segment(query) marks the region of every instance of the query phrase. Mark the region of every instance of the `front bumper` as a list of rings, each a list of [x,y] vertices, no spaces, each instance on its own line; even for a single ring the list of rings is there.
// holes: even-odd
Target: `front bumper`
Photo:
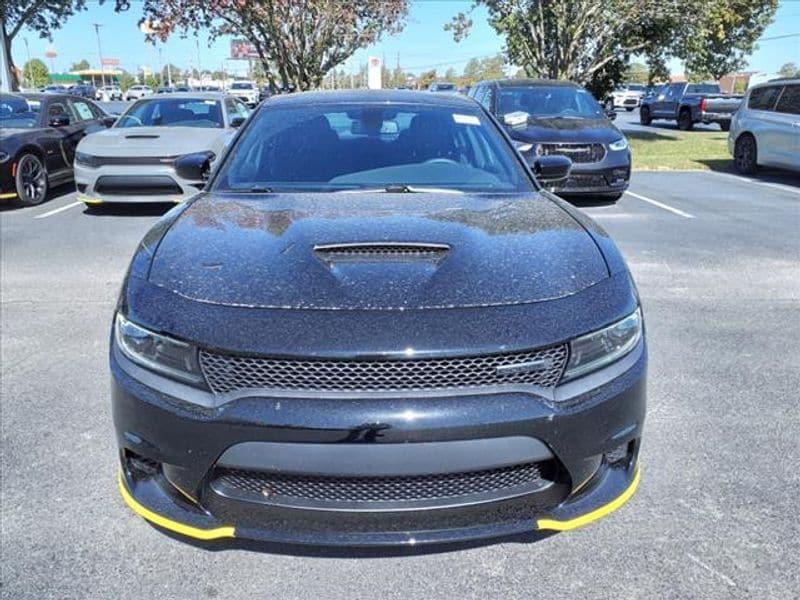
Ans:
[[[646,349],[642,341],[635,351],[611,367],[559,387],[559,405],[530,393],[503,392],[442,397],[411,397],[405,400],[246,397],[209,409],[183,402],[181,386],[134,366],[112,346],[111,356],[113,412],[121,458],[120,491],[127,504],[138,514],[160,527],[197,539],[238,538],[296,544],[371,546],[454,542],[551,530],[565,530],[584,525],[621,506],[634,493],[639,477],[637,461],[645,410]],[[254,495],[237,497],[220,488],[215,474],[221,466],[243,458],[248,444],[266,448],[296,445],[297,449],[320,448],[360,452],[367,463],[371,454],[384,454],[396,468],[423,472],[428,465],[415,461],[415,444],[461,444],[488,443],[527,439],[533,447],[544,448],[553,460],[547,483],[531,491],[498,498],[419,507],[414,505],[373,508],[369,505],[295,506]],[[340,473],[338,481],[353,475],[354,462],[310,458],[300,462],[303,476]],[[264,471],[283,459],[262,454]]]
[[[569,177],[549,188],[552,192],[564,197],[577,196],[617,196],[627,190],[630,181],[631,167],[631,156],[630,149],[619,151],[607,151],[605,158],[601,162],[591,163],[573,163]]]
[[[203,185],[180,179],[171,165],[157,165],[135,166],[113,165],[94,168],[75,163],[74,168],[75,181],[79,200],[87,204],[120,203],[180,203],[197,193]]]

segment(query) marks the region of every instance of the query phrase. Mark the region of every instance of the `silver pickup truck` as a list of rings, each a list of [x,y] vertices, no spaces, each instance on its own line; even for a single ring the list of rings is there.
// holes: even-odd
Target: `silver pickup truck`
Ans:
[[[654,119],[666,119],[676,121],[680,130],[689,130],[697,123],[717,123],[723,131],[729,131],[732,116],[738,109],[743,97],[742,95],[723,94],[716,83],[682,83],[666,84],[643,100],[640,110],[640,121],[642,125],[649,125]]]

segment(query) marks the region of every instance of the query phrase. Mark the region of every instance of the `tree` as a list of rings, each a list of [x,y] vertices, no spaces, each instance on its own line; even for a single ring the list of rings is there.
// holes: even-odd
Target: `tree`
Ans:
[[[137,83],[136,78],[131,74],[124,70],[119,77],[119,85],[123,92],[125,92],[131,87]]]
[[[437,80],[437,71],[434,69],[421,73],[417,78],[416,84],[418,89],[427,89],[433,82]]]
[[[208,30],[211,40],[230,35],[248,40],[259,57],[269,82],[274,85],[280,80],[283,85],[294,84],[298,89],[305,90],[319,85],[325,75],[346,60],[357,50],[376,42],[386,33],[394,33],[402,29],[408,10],[408,0],[143,0],[144,21],[158,24],[157,31],[147,37],[165,40],[176,30],[184,35],[202,28]]]
[[[754,49],[757,40],[772,21],[778,6],[778,0],[705,0],[701,11],[692,10],[693,14],[680,18],[674,30],[676,35],[673,44],[675,57],[683,59],[687,71],[707,75],[704,79],[719,79],[725,75],[741,69],[746,63],[746,58]]]
[[[754,42],[774,15],[778,0],[707,0],[699,11],[695,0],[475,0],[467,13],[459,13],[445,26],[459,42],[467,36],[472,26],[471,11],[479,4],[487,7],[490,25],[505,38],[507,56],[510,63],[522,66],[528,76],[572,80],[586,86],[600,98],[624,78],[630,57],[640,55],[646,57],[649,80],[668,75],[667,62],[672,57],[681,58],[693,70],[707,70],[718,77],[740,64],[743,56],[752,50]]]
[[[174,65],[170,63],[163,66],[161,72],[161,80],[163,83],[163,85],[168,85],[171,80],[173,85],[177,83],[181,78],[182,74],[181,69]]]
[[[624,75],[625,80],[629,82],[644,84],[648,83],[650,76],[648,66],[640,62],[633,62],[628,65]]]
[[[87,59],[83,59],[75,63],[71,66],[70,71],[74,71],[85,70],[90,68],[90,64]]]
[[[796,77],[800,76],[800,70],[795,62],[788,62],[783,64],[779,70],[780,76],[787,78]]]
[[[31,59],[23,66],[23,78],[27,86],[38,88],[46,85],[49,81],[49,72],[47,67],[44,62],[39,59]]]
[[[12,76],[12,85],[14,89],[19,89],[19,83],[16,79],[16,71],[14,67],[11,50],[13,42],[18,33],[24,28],[34,31],[42,38],[52,39],[52,32],[60,28],[68,18],[76,13],[85,9],[88,0],[0,0],[0,25],[5,33],[6,51]],[[127,0],[117,0],[118,8],[124,6]],[[105,0],[99,0],[100,4]]]

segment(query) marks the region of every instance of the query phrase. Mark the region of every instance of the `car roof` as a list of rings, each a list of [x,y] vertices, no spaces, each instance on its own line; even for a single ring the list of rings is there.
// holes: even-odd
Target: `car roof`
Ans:
[[[476,85],[481,84],[495,84],[501,87],[566,87],[578,89],[580,86],[574,82],[562,80],[544,79],[501,79],[499,80],[490,80],[478,82]]]
[[[772,85],[793,84],[800,84],[800,78],[794,77],[785,78],[781,77],[758,83],[750,88],[749,89]]]
[[[160,101],[166,98],[171,99],[191,99],[220,100],[231,97],[226,94],[221,92],[197,91],[194,92],[189,91],[185,92],[174,92],[165,96],[158,97],[154,96],[147,96],[140,99],[140,101]]]
[[[19,95],[27,99],[39,100],[40,101],[47,99],[59,99],[63,100],[68,99],[84,101],[88,99],[82,97],[71,94],[38,93],[29,93],[20,93]]]
[[[432,105],[446,107],[474,108],[478,105],[473,99],[464,96],[432,94],[426,91],[396,90],[381,89],[383,90],[348,90],[299,92],[294,94],[273,96],[269,101],[269,106],[284,105],[305,105],[323,103],[327,104],[340,103],[386,103]]]

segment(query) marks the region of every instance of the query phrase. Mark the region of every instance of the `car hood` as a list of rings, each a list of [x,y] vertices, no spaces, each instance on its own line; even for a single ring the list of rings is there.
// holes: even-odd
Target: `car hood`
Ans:
[[[510,195],[394,194],[314,194],[231,195],[203,194],[182,212],[160,241],[150,264],[149,282],[190,299],[211,304],[266,308],[393,310],[509,305],[556,299],[576,293],[608,277],[607,265],[591,236],[568,212],[540,194]],[[429,244],[438,249],[436,253],[394,252],[367,246],[373,244]],[[339,244],[354,245],[350,252],[324,253],[319,247]]]
[[[542,119],[531,119],[526,125],[510,128],[509,133],[512,138],[521,141],[531,143],[541,142],[546,143],[609,143],[620,139],[623,135],[608,119],[558,118],[544,118]]]
[[[232,131],[227,129],[184,127],[127,127],[125,128],[111,128],[89,135],[80,142],[78,151],[100,156],[172,156],[208,150],[219,151]]]

